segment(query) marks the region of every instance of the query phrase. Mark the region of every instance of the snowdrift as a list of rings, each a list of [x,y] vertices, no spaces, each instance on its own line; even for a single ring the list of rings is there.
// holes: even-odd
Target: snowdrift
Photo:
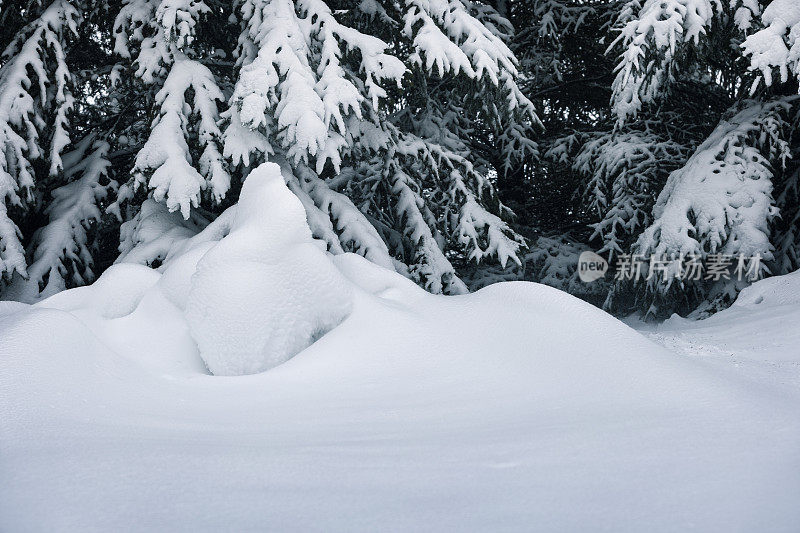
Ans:
[[[793,392],[800,390],[800,296],[800,271],[791,274],[763,279],[742,290],[732,306],[701,321],[687,320],[676,316],[654,328],[650,335],[653,339],[678,353],[701,358],[704,363],[720,366],[723,370],[732,371],[768,386]]]
[[[742,307],[748,307],[763,304],[763,307],[767,307],[783,305],[796,305],[800,306],[800,271],[798,271],[787,275],[768,278],[761,280],[742,290],[734,304],[734,309]]]
[[[292,220],[295,207],[285,204],[270,212],[262,202],[257,226],[274,223],[283,231],[250,250],[249,217],[235,213],[189,242],[157,271],[135,264],[114,265],[92,286],[64,292],[34,306],[2,303],[0,316],[0,530],[301,530],[305,531],[400,530],[792,530],[800,521],[800,427],[798,396],[669,352],[600,310],[555,289],[531,283],[500,283],[461,297],[432,296],[402,277],[352,254],[326,256]],[[279,307],[290,303],[297,319],[273,331]],[[241,376],[210,375],[205,366],[237,371],[273,367],[266,372]],[[273,341],[286,331],[304,340],[276,351]],[[272,174],[255,190],[280,196],[281,187]],[[289,262],[274,262],[272,246],[297,255]],[[249,339],[228,348],[217,337],[229,333]],[[224,244],[236,260],[214,260]],[[248,298],[236,283],[255,278]],[[286,277],[298,264],[309,271]]]
[[[72,312],[118,353],[145,354],[167,368],[197,369],[203,363],[214,375],[237,375],[258,373],[283,363],[341,322],[349,314],[352,304],[352,286],[334,265],[321,246],[312,237],[301,202],[286,187],[278,164],[264,163],[247,177],[238,204],[199,234],[177,235],[160,231],[158,221],[164,214],[151,204],[145,215],[152,220],[136,248],[129,250],[125,257],[135,262],[141,255],[150,255],[153,247],[170,251],[158,271],[139,264],[125,262],[112,266],[94,285],[54,295],[40,306]]]
[[[229,233],[211,247],[201,245],[202,256],[196,263],[185,305],[185,317],[207,367],[216,375],[236,375],[257,373],[284,362],[312,343],[314,338],[322,335],[340,323],[350,312],[352,295],[349,284],[333,265],[322,248],[315,243],[306,221],[304,207],[285,185],[278,165],[266,162],[251,173],[244,184]]]

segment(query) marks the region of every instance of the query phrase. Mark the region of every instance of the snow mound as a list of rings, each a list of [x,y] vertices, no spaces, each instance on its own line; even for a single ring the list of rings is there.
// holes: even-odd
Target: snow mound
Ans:
[[[100,317],[108,319],[118,318],[128,315],[134,311],[148,290],[158,282],[161,276],[156,271],[141,265],[128,263],[113,265],[92,285],[76,288],[69,291],[62,291],[44,301],[43,306],[68,311],[74,311],[82,309],[92,311]]]
[[[800,305],[800,271],[785,275],[772,277],[761,280],[749,286],[742,290],[733,306],[745,306],[758,305],[771,306],[788,305],[792,304],[796,305]]]
[[[243,186],[240,205],[168,251],[158,270],[130,263],[115,265],[90,287],[65,291],[32,306],[0,301],[0,480],[0,523],[0,530],[115,531],[228,530],[370,531],[385,523],[398,530],[528,530],[533,523],[541,531],[612,530],[747,530],[792,531],[800,521],[800,417],[800,384],[784,378],[782,370],[796,365],[800,331],[786,326],[800,321],[800,305],[767,307],[740,304],[703,322],[704,331],[659,332],[681,355],[665,350],[599,309],[555,289],[527,282],[499,283],[472,294],[450,297],[429,295],[406,278],[353,254],[327,255],[312,237],[298,200],[288,192],[277,166],[267,164],[253,171]],[[716,365],[698,355],[693,343],[728,350],[721,338],[750,355],[735,360],[746,374]],[[790,290],[780,283],[800,281],[793,275],[752,285],[767,302]],[[760,353],[743,343],[758,330],[771,332]]]
[[[790,274],[763,279],[742,290],[733,305],[703,320],[690,320],[676,315],[659,325],[636,323],[632,324],[661,344],[678,353],[698,359],[702,358],[705,363],[746,376],[752,380],[765,383],[770,389],[783,389],[796,394],[800,388],[800,328],[794,326],[800,322],[800,270]]]
[[[288,190],[277,164],[264,164],[249,175],[242,189],[240,202],[198,233],[172,224],[175,214],[159,208],[157,203],[145,203],[134,244],[124,262],[112,266],[93,285],[62,292],[40,302],[38,306],[67,312],[80,319],[91,332],[115,352],[159,375],[184,376],[205,368],[218,375],[256,374],[285,362],[343,321],[351,311],[353,286],[311,234],[301,202]],[[164,263],[156,270],[136,262],[155,257]]]
[[[243,186],[230,233],[203,254],[191,279],[185,314],[191,333],[209,370],[216,375],[237,375],[258,373],[287,361],[344,320],[352,308],[352,291],[350,285],[315,241],[307,224],[303,206],[285,184],[279,166],[273,163],[264,163],[249,174]]]
[[[128,317],[91,319],[88,307],[66,312],[39,305],[0,308],[0,479],[12,481],[0,484],[0,530],[110,531],[136,528],[143,531],[285,530],[326,531],[370,531],[386,523],[396,530],[458,530],[551,531],[610,530],[791,531],[800,519],[798,395],[771,389],[662,349],[602,311],[552,288],[523,282],[497,284],[467,296],[430,296],[403,278],[351,254],[333,260],[347,278],[355,281],[352,312],[344,322],[288,362],[261,374],[232,377],[208,376],[201,367],[168,366],[164,361],[198,357],[183,324],[183,313],[165,297],[161,285],[170,270],[192,272],[191,260],[170,264]],[[239,261],[237,268],[262,262]]]
[[[60,311],[77,320],[112,352],[157,375],[194,375],[205,370],[194,341],[190,336],[181,307],[174,303],[179,288],[188,284],[175,273],[176,271],[188,280],[195,269],[181,268],[187,261],[182,261],[170,266],[164,274],[143,265],[128,263],[113,265],[92,285],[64,291],[42,301],[34,307]],[[65,333],[56,326],[54,330],[57,335]],[[185,254],[190,261],[193,254]]]

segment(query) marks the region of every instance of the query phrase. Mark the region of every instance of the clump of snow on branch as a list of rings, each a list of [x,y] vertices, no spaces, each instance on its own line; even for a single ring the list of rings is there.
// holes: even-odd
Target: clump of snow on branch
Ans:
[[[471,78],[485,78],[505,90],[509,109],[520,109],[533,115],[533,106],[520,90],[514,80],[517,75],[516,60],[512,52],[499,36],[469,12],[464,3],[459,0],[405,0],[408,10],[404,16],[404,33],[413,40],[414,50],[411,61],[442,77],[445,73],[464,74]]]
[[[761,79],[767,87],[773,85],[773,71],[778,70],[780,82],[784,83],[788,81],[790,75],[800,79],[800,3],[795,0],[775,0],[764,9],[761,20],[766,27],[751,35],[741,44],[746,55],[750,56],[751,70],[759,71],[761,75],[753,84],[751,92],[755,92]]]
[[[352,288],[312,237],[301,202],[287,188],[279,166],[273,163],[265,163],[252,171],[245,181],[229,233],[203,255],[192,278],[185,314],[192,335],[209,370],[216,375],[237,375],[257,373],[281,364],[308,346],[347,317],[352,307]]]
[[[469,258],[479,262],[492,256],[504,265],[509,261],[519,264],[518,252],[524,241],[498,216],[488,211],[480,202],[493,196],[493,188],[486,178],[475,170],[471,162],[463,154],[464,147],[460,140],[448,134],[436,117],[426,116],[418,120],[414,117],[406,117],[413,129],[432,136],[428,138],[405,132],[387,123],[382,130],[367,123],[361,123],[362,135],[369,143],[363,153],[362,162],[353,176],[347,178],[345,186],[376,220],[376,226],[389,246],[409,267],[410,276],[429,291],[436,293],[459,294],[467,291],[444,252],[445,246],[462,250]]]
[[[620,33],[611,45],[610,49],[618,45],[622,46],[622,54],[616,69],[617,74],[612,86],[612,104],[619,123],[623,123],[629,118],[636,116],[644,103],[651,102],[670,78],[675,57],[686,43],[697,44],[711,22],[715,9],[721,9],[720,0],[646,0],[639,10],[639,0],[631,0],[622,11],[618,22]]]
[[[137,155],[133,171],[134,189],[146,182],[157,201],[164,201],[170,211],[179,210],[185,219],[189,218],[190,208],[199,206],[201,191],[208,189],[216,203],[221,200],[230,187],[230,178],[218,144],[221,134],[217,125],[218,119],[216,102],[223,100],[223,96],[216,84],[212,73],[203,64],[180,56],[171,68],[162,88],[156,96],[156,104],[161,108],[147,142]],[[190,124],[193,117],[198,117],[197,132],[198,145],[203,149],[195,170],[187,140],[190,134]],[[186,103],[186,93],[191,89],[194,96],[192,104]]]
[[[126,0],[116,17],[114,27],[115,38],[114,51],[122,57],[130,59],[134,56],[131,51],[133,45],[138,45],[138,52],[135,57],[136,75],[146,83],[150,84],[166,76],[177,52],[192,44],[194,39],[195,27],[199,18],[210,9],[204,1],[192,0]]]
[[[368,100],[374,107],[385,92],[378,83],[388,79],[398,83],[406,69],[399,59],[385,53],[388,44],[375,37],[367,35],[338,23],[325,2],[309,0],[296,3],[288,0],[246,0],[241,7],[245,22],[239,48],[240,74],[230,101],[229,123],[225,135],[225,153],[233,155],[235,160],[249,163],[251,155],[271,152],[271,143],[277,141],[293,163],[315,163],[316,172],[321,172],[328,160],[338,172],[341,162],[341,152],[345,146],[345,117],[352,114],[360,118],[363,103]],[[359,77],[344,68],[340,62],[343,51],[357,51],[361,57]]]

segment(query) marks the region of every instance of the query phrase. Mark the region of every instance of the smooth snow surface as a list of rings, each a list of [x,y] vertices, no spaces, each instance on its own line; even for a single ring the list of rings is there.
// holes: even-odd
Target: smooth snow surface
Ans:
[[[635,325],[652,339],[677,353],[728,372],[732,372],[760,382],[771,388],[783,389],[790,394],[800,390],[800,275],[799,271],[788,275],[772,277],[760,281],[743,290],[732,307],[701,321],[686,320],[676,316],[656,327],[641,324]]]
[[[605,313],[553,288],[522,282],[496,284],[466,296],[432,296],[402,277],[352,254],[333,256],[327,264],[349,289],[353,309],[344,321],[290,360],[261,374],[230,377],[208,375],[184,316],[195,289],[194,273],[224,241],[202,240],[157,270],[126,263],[112,267],[91,287],[67,291],[34,306],[0,301],[0,531],[365,531],[510,531],[797,531],[800,518],[800,383],[735,365],[690,348],[666,350]],[[708,321],[707,342],[730,338],[744,358],[748,340],[764,361],[777,356],[786,369],[797,363],[799,305],[770,303],[765,288],[762,303],[738,306]],[[665,345],[678,328],[691,332],[692,325],[668,323],[666,332],[646,332]],[[254,331],[269,326],[257,314],[249,324]],[[775,356],[767,343],[783,343]],[[759,305],[771,320],[757,319]],[[257,280],[254,291],[264,290],[267,284]]]

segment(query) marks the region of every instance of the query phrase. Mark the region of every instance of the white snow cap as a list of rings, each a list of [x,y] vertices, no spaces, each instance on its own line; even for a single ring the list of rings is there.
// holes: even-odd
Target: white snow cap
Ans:
[[[285,362],[343,321],[349,315],[352,304],[352,287],[334,266],[326,253],[316,244],[306,221],[303,206],[287,187],[277,164],[264,163],[252,171],[244,183],[230,233],[208,251],[199,261],[192,281],[185,313],[191,333],[209,370],[216,375],[241,375],[261,372]]]

